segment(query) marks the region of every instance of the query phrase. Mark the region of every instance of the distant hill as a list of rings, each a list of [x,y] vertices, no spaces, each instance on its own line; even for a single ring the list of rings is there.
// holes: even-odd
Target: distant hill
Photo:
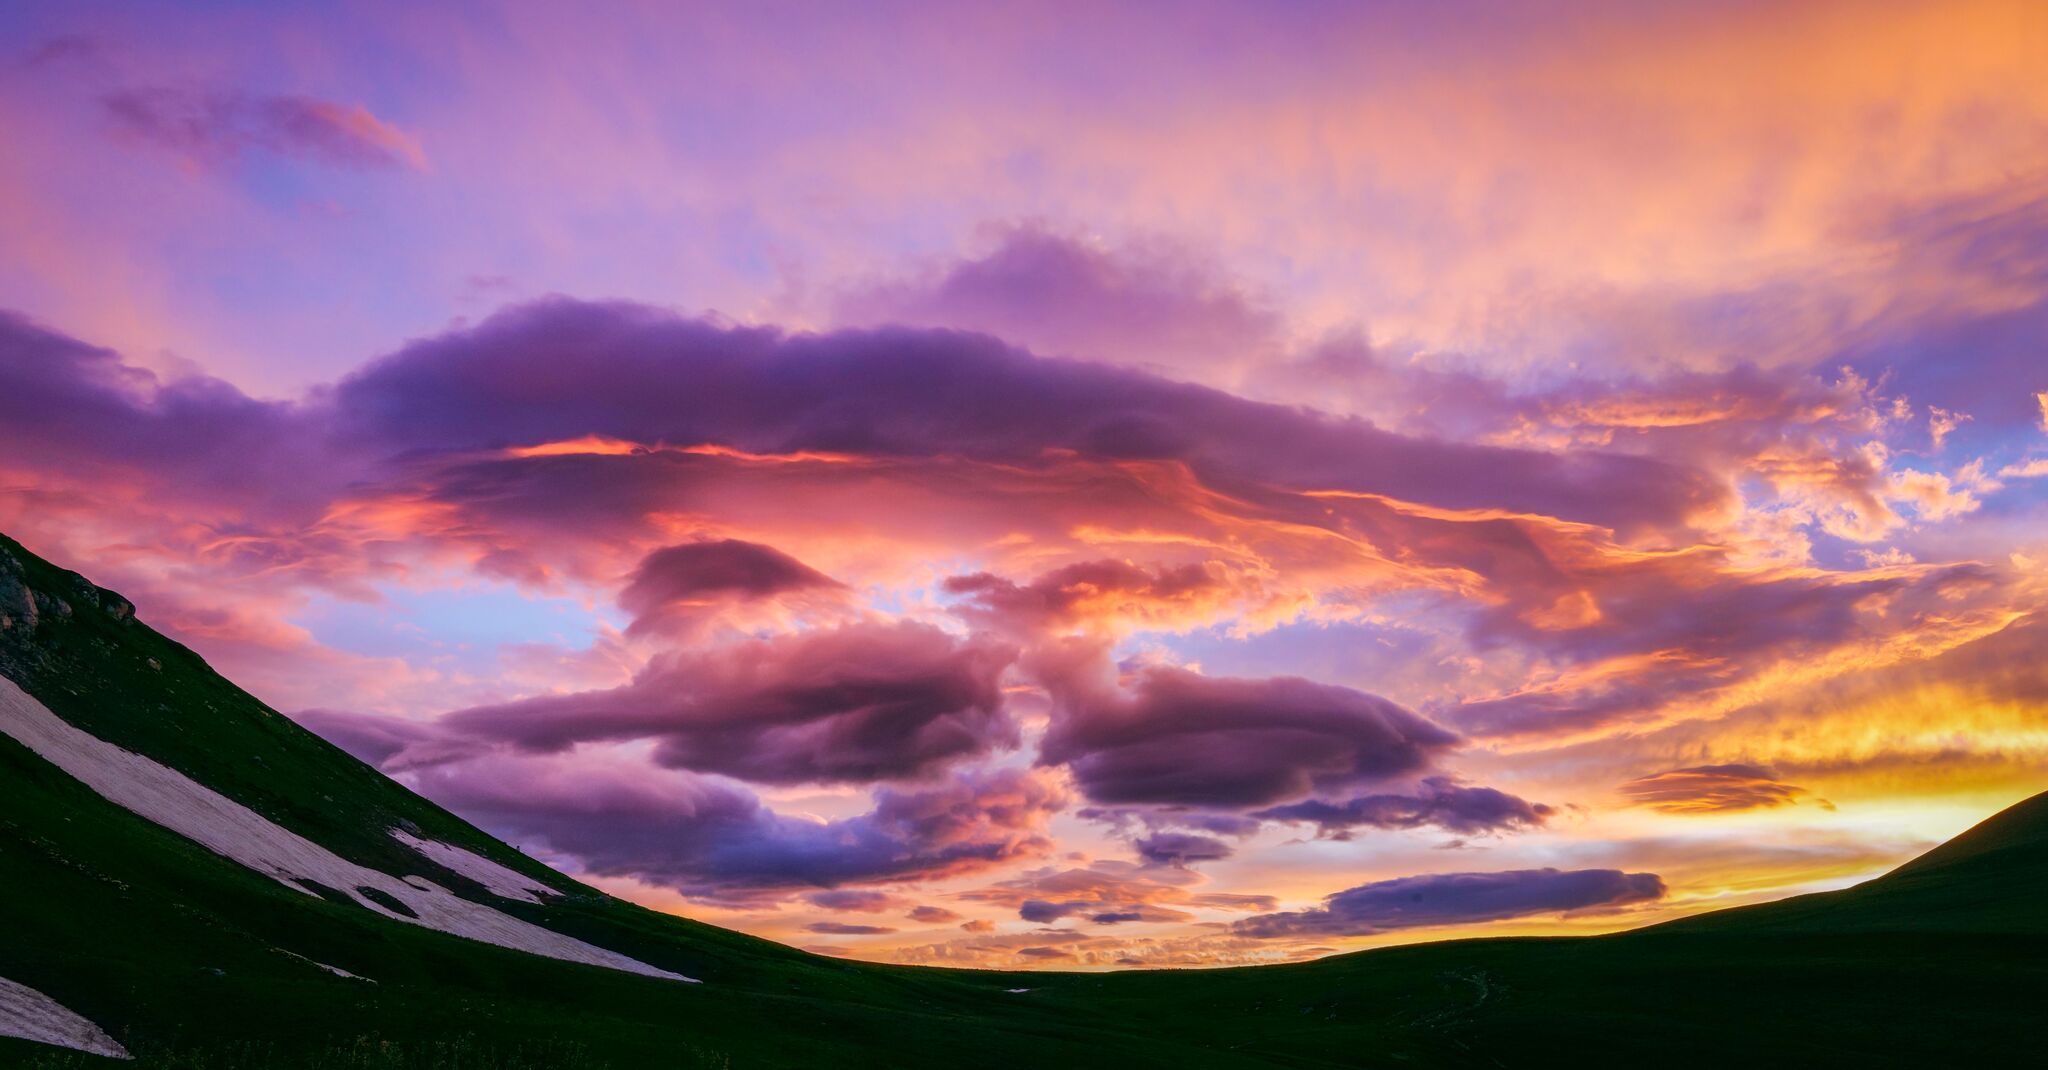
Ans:
[[[1106,974],[1024,974],[881,966],[830,959],[626,904],[550,871],[278,715],[139,621],[127,601],[0,538],[0,1014],[0,1048],[0,1066],[87,1067],[123,1053],[147,1067],[215,1068],[984,1067],[1724,1066],[1981,1066],[2037,1063],[2040,992],[2048,990],[2048,795],[2025,801],[1889,875],[1848,890],[1723,912],[1602,938],[1469,940],[1368,951],[1300,965]]]

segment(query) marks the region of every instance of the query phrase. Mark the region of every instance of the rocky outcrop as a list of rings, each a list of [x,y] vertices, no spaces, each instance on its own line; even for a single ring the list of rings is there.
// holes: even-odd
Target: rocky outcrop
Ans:
[[[25,583],[19,562],[3,548],[0,548],[0,631],[33,631],[38,623],[39,615],[35,593]]]
[[[4,545],[0,545],[0,631],[32,633],[44,619],[69,619],[75,611],[71,599],[102,611],[118,623],[133,620],[134,608],[132,602],[117,593],[97,586],[76,573],[59,573],[62,579],[68,581],[69,591],[60,593],[32,586],[22,562]]]

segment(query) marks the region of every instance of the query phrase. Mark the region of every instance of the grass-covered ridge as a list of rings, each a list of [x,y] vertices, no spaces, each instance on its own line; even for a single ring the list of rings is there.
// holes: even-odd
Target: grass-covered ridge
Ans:
[[[1889,876],[1852,889],[1597,938],[1473,940],[1363,952],[1306,964],[1198,971],[1026,975],[869,965],[830,959],[621,903],[551,872],[271,711],[136,619],[126,602],[0,538],[0,672],[70,723],[173,768],[356,863],[396,875],[418,874],[514,915],[706,982],[692,986],[535,957],[398,924],[345,899],[298,894],[111,804],[2,733],[0,740],[0,976],[34,987],[104,1027],[149,1066],[398,1068],[1207,1066],[1232,1067],[1721,1065],[1741,1058],[1790,1065],[1988,1065],[2032,1060],[2039,991],[2048,989],[2048,798],[2028,801]],[[469,849],[564,893],[536,905],[503,899],[391,839],[394,826]],[[0,1066],[84,1067],[105,1061],[0,1039]]]

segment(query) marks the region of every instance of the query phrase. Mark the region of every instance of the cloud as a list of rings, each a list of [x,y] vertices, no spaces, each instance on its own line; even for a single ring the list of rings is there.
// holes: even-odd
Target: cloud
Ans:
[[[1217,838],[1191,833],[1166,831],[1137,838],[1132,843],[1141,860],[1151,864],[1185,866],[1192,863],[1223,860],[1235,852],[1230,844]]]
[[[680,544],[655,551],[644,557],[617,598],[620,607],[635,615],[633,631],[654,631],[680,618],[687,619],[722,603],[748,603],[794,593],[839,592],[844,586],[773,547],[731,538]]]
[[[2037,478],[2048,476],[2048,457],[2034,457],[2007,465],[2000,469],[1999,476],[2003,478]]]
[[[899,931],[892,927],[831,922],[817,922],[804,925],[804,932],[826,935],[885,935]]]
[[[831,889],[806,894],[803,898],[805,902],[822,909],[842,912],[865,913],[881,913],[894,909],[902,900],[889,893],[870,890],[848,889]]]
[[[1020,919],[1043,925],[1073,916],[1095,924],[1115,924],[1132,921],[1183,922],[1195,916],[1190,911],[1201,909],[1240,912],[1271,910],[1277,905],[1272,896],[1194,891],[1204,879],[1188,869],[1098,859],[1088,865],[1038,869],[957,895],[964,901],[987,903],[1016,910]]]
[[[996,629],[1034,635],[1078,624],[1121,621],[1152,628],[1169,628],[1211,620],[1237,600],[1237,593],[1218,573],[1222,571],[1208,561],[1148,569],[1126,561],[1097,560],[1071,564],[1045,573],[1024,586],[986,572],[948,577],[943,585],[947,593],[970,596],[959,612],[973,622]]]
[[[1261,822],[1255,818],[1233,813],[1193,810],[1182,807],[1168,806],[1164,807],[1088,807],[1076,811],[1076,817],[1109,824],[1121,835],[1131,835],[1134,826],[1153,831],[1168,830],[1190,830],[1222,836],[1246,837],[1261,829]]]
[[[97,57],[101,50],[100,43],[93,37],[76,34],[63,34],[47,38],[19,62],[20,67],[28,69],[74,61],[88,60]]]
[[[1709,814],[1773,808],[1793,804],[1808,793],[1805,788],[1781,782],[1770,769],[1755,765],[1729,764],[1673,769],[1636,778],[1621,785],[1618,790],[1634,804],[1673,814]]]
[[[1555,812],[1554,808],[1490,788],[1461,785],[1449,777],[1425,777],[1417,794],[1377,794],[1354,797],[1340,802],[1313,800],[1256,811],[1249,816],[1265,820],[1314,823],[1320,834],[1345,839],[1353,828],[1410,829],[1427,825],[1466,835],[1541,827]]]
[[[376,585],[463,568],[530,587],[607,584],[690,529],[713,544],[748,530],[780,532],[768,545],[832,546],[856,528],[907,567],[963,545],[1158,546],[1159,564],[1140,565],[1094,554],[1055,566],[1027,585],[980,575],[962,611],[1017,625],[1194,628],[1251,607],[1265,627],[1307,611],[1327,592],[1419,587],[1494,598],[1493,584],[1529,612],[1578,597],[1551,565],[1568,547],[1531,544],[1534,527],[1550,526],[1549,541],[1588,539],[1583,521],[1668,531],[1727,496],[1714,477],[1679,465],[1599,454],[1452,445],[1113,368],[1032,357],[984,337],[903,329],[804,336],[690,320],[640,306],[552,300],[510,308],[479,325],[412,344],[296,404],[257,402],[214,380],[162,382],[103,351],[28,328],[0,341],[0,392],[20,400],[0,438],[18,439],[44,498],[58,489],[132,534],[151,528],[167,554],[245,579],[243,589],[328,590],[353,598],[376,597]],[[50,520],[43,537],[64,543],[72,527]],[[560,353],[585,354],[572,375]]]
[[[833,822],[777,815],[743,787],[723,779],[654,769],[623,758],[578,755],[565,757],[498,756],[422,769],[404,778],[423,794],[515,842],[535,843],[573,859],[583,872],[606,877],[631,877],[700,898],[717,899],[818,888],[937,879],[972,873],[1049,853],[1045,822],[1067,802],[1055,781],[1031,771],[1001,770],[961,772],[934,786],[905,790],[877,788],[870,812]]]
[[[582,741],[657,740],[653,760],[671,768],[720,773],[763,783],[866,782],[921,775],[1017,743],[1016,728],[1005,710],[997,681],[1015,653],[1001,644],[953,637],[928,625],[867,623],[658,655],[629,685],[611,690],[542,697],[455,712],[440,719],[447,729],[540,752],[559,751]]]
[[[362,761],[391,774],[478,756],[484,747],[460,734],[451,732],[437,724],[359,712],[316,708],[293,713],[293,720]]]
[[[102,108],[121,135],[166,149],[196,163],[210,165],[229,162],[256,150],[325,164],[358,169],[426,169],[426,158],[416,138],[357,105],[346,105],[303,95],[267,95],[153,88],[121,90],[101,98]]]
[[[1745,574],[1686,567],[1669,558],[1600,569],[1591,588],[1599,619],[1582,627],[1550,630],[1497,613],[1480,626],[1479,633],[1533,646],[1573,667],[1502,694],[1471,697],[1439,715],[1472,734],[1487,736],[1560,736],[1635,721],[1653,721],[1689,704],[1706,703],[1766,674],[1829,673],[1850,666],[1868,668],[1870,652],[1897,646],[1897,656],[1918,656],[1929,642],[1967,622],[2003,588],[1994,569],[1975,563],[1906,566],[1859,572],[1832,572],[1809,568],[1771,569]]]
[[[1089,799],[1103,804],[1151,803],[1225,807],[1266,805],[1326,790],[1418,772],[1458,741],[1456,735],[1385,699],[1354,690],[1295,678],[1246,679],[1206,676],[1171,666],[1142,666],[1122,682],[1090,679],[1087,667],[1061,664],[1039,670],[1050,679],[1057,710],[1041,747],[1041,762],[1066,766]]]
[[[962,920],[963,915],[948,909],[932,905],[918,905],[910,910],[905,916],[909,920],[924,924],[946,924]]]
[[[5,444],[10,468],[33,459],[33,472],[42,479],[113,480],[143,468],[167,485],[181,486],[180,501],[202,508],[229,502],[252,507],[268,495],[264,517],[314,520],[322,498],[335,493],[352,471],[325,472],[315,461],[323,453],[305,439],[307,413],[298,406],[250,399],[222,380],[193,375],[166,382],[151,372],[124,364],[117,355],[38,326],[18,314],[0,311],[0,442]]]
[[[1280,321],[1262,301],[1183,249],[1155,240],[1110,249],[1033,223],[1000,228],[993,247],[983,255],[950,263],[922,278],[878,285],[840,295],[834,318],[848,324],[894,323],[958,328],[997,335],[1040,352],[1149,367],[1176,378],[1204,376],[1226,380],[1278,348]]]
[[[1054,922],[1069,915],[1087,910],[1091,904],[1084,901],[1052,902],[1043,900],[1031,899],[1019,904],[1018,915],[1022,920],[1039,924]]]
[[[984,336],[896,328],[790,336],[765,328],[728,328],[639,306],[550,299],[509,308],[472,327],[415,343],[346,377],[330,395],[348,434],[394,449],[460,449],[493,442],[550,443],[598,434],[633,443],[715,443],[759,456],[959,457],[974,460],[1028,461],[1058,450],[1123,460],[1173,460],[1207,480],[1252,480],[1280,486],[1374,492],[1452,507],[1477,506],[1544,512],[1617,527],[1669,526],[1727,499],[1726,487],[1702,473],[1664,462],[1587,452],[1564,454],[1449,443],[1401,435],[1298,408],[1254,402],[1116,367],[1035,357]],[[573,366],[558,359],[567,349],[583,355]]]
[[[1328,896],[1322,909],[1261,915],[1239,921],[1231,928],[1236,934],[1256,938],[1365,935],[1400,929],[1466,924],[1536,915],[1616,908],[1662,898],[1666,892],[1663,881],[1654,874],[1601,869],[1566,871],[1549,868],[1488,873],[1454,873],[1400,878],[1362,885]]]

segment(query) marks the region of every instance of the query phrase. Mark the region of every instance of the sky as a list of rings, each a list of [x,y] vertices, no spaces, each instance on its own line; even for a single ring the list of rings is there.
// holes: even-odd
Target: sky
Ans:
[[[2030,2],[1029,4],[14,3],[0,17],[0,531],[134,599],[142,617],[296,720],[533,855],[622,897],[833,955],[956,966],[1090,968],[1277,962],[1418,939],[1602,931],[1858,882],[2048,785],[2048,82],[2048,7]]]

